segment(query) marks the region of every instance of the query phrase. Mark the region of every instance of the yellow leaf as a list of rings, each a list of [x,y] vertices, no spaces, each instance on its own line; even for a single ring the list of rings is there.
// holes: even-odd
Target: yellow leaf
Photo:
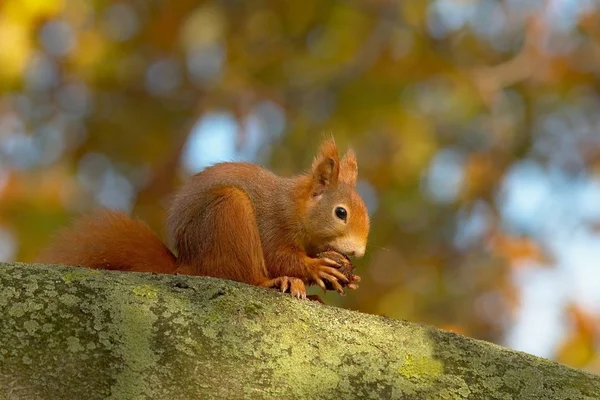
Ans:
[[[20,78],[22,71],[25,67],[31,52],[31,46],[28,34],[27,26],[5,18],[0,18],[0,81],[8,81],[9,83]]]

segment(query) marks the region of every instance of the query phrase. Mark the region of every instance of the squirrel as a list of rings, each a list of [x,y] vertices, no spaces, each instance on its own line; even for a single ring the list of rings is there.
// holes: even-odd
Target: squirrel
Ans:
[[[294,297],[306,298],[306,286],[315,284],[325,290],[327,286],[343,294],[343,285],[354,290],[360,278],[353,275],[350,279],[338,270],[340,264],[320,253],[331,251],[358,258],[364,255],[370,226],[369,216],[363,201],[355,189],[357,181],[357,160],[351,149],[340,159],[334,138],[326,138],[321,144],[309,172],[291,178],[281,177],[258,165],[239,162],[226,162],[213,165],[194,175],[175,195],[167,217],[167,233],[177,254],[173,253],[145,223],[131,218],[123,212],[105,210],[83,217],[57,234],[36,261],[48,264],[62,264],[98,269],[206,276],[232,280],[288,292]]]

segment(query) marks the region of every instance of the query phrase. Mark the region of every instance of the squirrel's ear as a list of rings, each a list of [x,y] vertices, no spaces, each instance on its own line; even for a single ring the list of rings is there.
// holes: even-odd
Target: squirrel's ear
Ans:
[[[327,186],[333,185],[337,184],[339,175],[339,157],[337,147],[332,137],[323,141],[319,149],[318,153],[313,162],[311,171],[312,177],[312,194],[316,196],[321,194]]]
[[[356,156],[353,150],[350,148],[342,159],[340,163],[340,167],[339,180],[343,182],[348,184],[353,187],[356,185],[357,181],[358,169],[357,165]]]

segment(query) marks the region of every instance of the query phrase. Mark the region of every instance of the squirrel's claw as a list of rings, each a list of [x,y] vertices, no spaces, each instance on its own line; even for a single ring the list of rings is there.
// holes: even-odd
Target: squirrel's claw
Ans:
[[[299,278],[283,276],[281,277],[269,280],[261,284],[260,286],[271,288],[279,289],[283,293],[287,292],[288,290],[291,295],[300,299],[306,299],[306,288],[304,282]]]
[[[337,278],[324,272],[322,272],[318,274],[325,279],[327,279],[333,287],[339,294],[343,295],[344,293],[343,287],[340,284]]]
[[[287,291],[289,284],[289,279],[288,281],[287,277],[283,277],[281,281],[280,288],[281,292],[284,293]]]
[[[345,283],[349,283],[348,278],[342,273],[338,270],[334,268],[321,265],[317,267],[316,275],[321,278],[325,279],[332,283],[335,287],[334,281],[336,283],[340,280]]]
[[[329,258],[325,257],[321,258],[315,259],[321,262],[322,264],[337,268],[339,265],[337,262]]]
[[[347,286],[349,289],[355,290],[359,287],[357,283],[359,283],[361,280],[360,276],[356,275],[353,275],[351,281]]]
[[[313,275],[312,279],[323,291],[325,294],[327,289],[325,284],[321,278],[316,275]]]
[[[304,283],[301,279],[297,278],[288,278],[291,284],[290,287],[290,292],[293,297],[297,297],[299,299],[306,299],[306,288]]]
[[[316,258],[310,260],[308,264],[309,270],[308,277],[311,283],[315,283],[325,291],[326,291],[326,286],[323,281],[324,280],[328,281],[331,286],[335,290],[343,296],[344,292],[342,285],[339,282],[349,283],[349,279],[341,272],[336,268],[329,265],[340,267],[335,261],[328,258]]]

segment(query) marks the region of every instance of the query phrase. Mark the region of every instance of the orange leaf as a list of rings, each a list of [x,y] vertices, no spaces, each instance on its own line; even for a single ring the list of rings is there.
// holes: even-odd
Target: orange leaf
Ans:
[[[545,261],[545,255],[539,244],[530,238],[524,237],[514,237],[498,234],[491,238],[490,243],[492,250],[499,256],[507,259],[514,267],[520,262],[526,260],[536,261],[541,263]]]

